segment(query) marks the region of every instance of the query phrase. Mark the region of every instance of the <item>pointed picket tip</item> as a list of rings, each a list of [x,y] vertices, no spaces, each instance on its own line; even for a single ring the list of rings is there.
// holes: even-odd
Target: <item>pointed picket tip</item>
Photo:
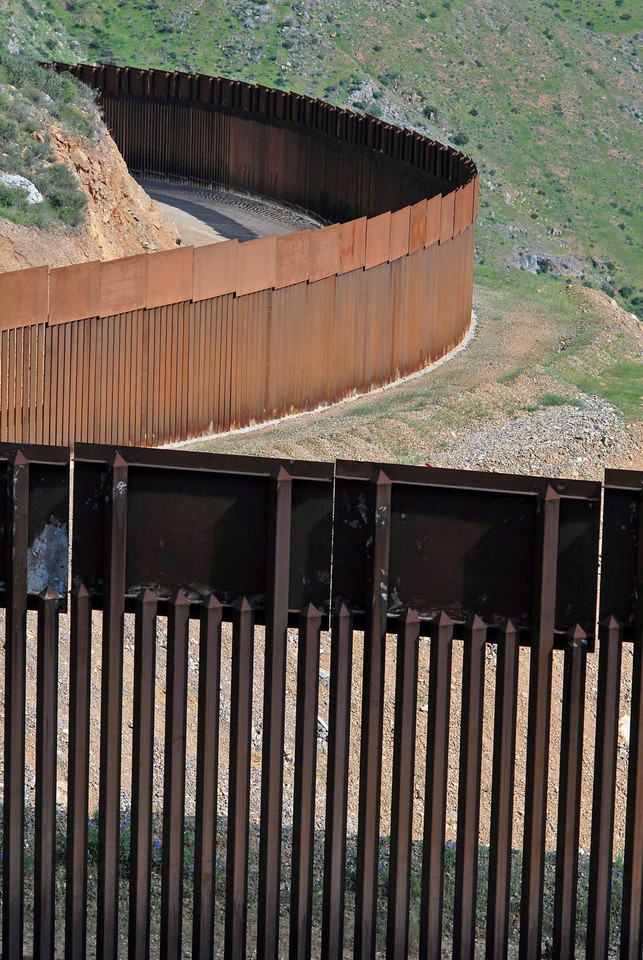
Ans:
[[[321,612],[310,602],[300,611],[300,615],[305,619],[310,619],[321,618]]]
[[[418,614],[416,610],[409,607],[402,616],[401,621],[406,625],[414,625],[420,623],[420,619]]]
[[[137,600],[140,603],[145,604],[158,601],[156,595],[147,587],[138,595]]]
[[[378,473],[376,481],[376,485],[380,486],[381,485],[391,485],[392,483],[391,479],[388,476],[382,469]]]
[[[279,470],[276,477],[277,482],[283,482],[290,481],[292,478],[291,474],[282,466],[280,466]]]
[[[600,625],[604,627],[609,631],[621,629],[621,624],[619,620],[612,614],[600,621]]]
[[[568,631],[568,636],[570,640],[574,643],[581,643],[587,639],[587,634],[580,625],[581,624],[576,623],[575,626]]]
[[[72,596],[81,599],[85,599],[90,597],[90,593],[84,583],[80,581],[80,583],[74,586],[71,591]]]
[[[548,485],[546,493],[544,498],[545,502],[556,500],[560,500],[560,495],[555,491],[551,485]]]
[[[181,587],[171,599],[171,603],[176,607],[190,606],[190,601],[186,594],[185,589],[184,591]]]
[[[242,613],[252,612],[252,608],[247,598],[243,597],[238,607],[239,611]]]
[[[23,466],[28,464],[29,461],[21,448],[17,450],[13,459],[13,466]]]
[[[441,611],[434,621],[434,625],[440,628],[443,627],[451,626],[455,623],[448,615],[445,611]]]
[[[511,618],[507,618],[502,621],[498,628],[506,637],[514,637],[518,634],[518,630],[514,622]]]
[[[481,631],[483,630],[486,631],[487,627],[485,623],[478,614],[474,614],[467,625],[472,632]]]
[[[352,612],[343,600],[336,615],[339,619],[344,619],[352,616]]]
[[[111,467],[116,468],[127,467],[128,465],[124,458],[122,456],[119,451],[115,451],[114,455],[111,461]]]
[[[208,610],[223,610],[223,604],[218,600],[216,596],[212,593],[208,597],[203,603],[204,608]]]
[[[41,591],[39,595],[43,600],[48,601],[59,600],[60,597],[57,591],[50,584],[46,588]]]

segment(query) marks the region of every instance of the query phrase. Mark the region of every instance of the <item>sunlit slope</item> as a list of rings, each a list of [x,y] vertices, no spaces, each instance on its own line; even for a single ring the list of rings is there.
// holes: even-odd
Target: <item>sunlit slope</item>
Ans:
[[[289,3],[158,0],[11,0],[11,13],[0,5],[0,19],[8,36],[24,51],[52,58],[70,58],[226,74],[305,92],[419,128],[459,146],[474,157],[482,174],[478,239],[478,258],[494,268],[536,253],[540,270],[569,269],[581,281],[618,295],[623,305],[643,315],[639,243],[643,230],[640,195],[641,120],[639,45],[635,38],[643,28],[640,6],[629,0],[538,2],[534,0],[447,0],[443,3],[383,0],[309,0]]]

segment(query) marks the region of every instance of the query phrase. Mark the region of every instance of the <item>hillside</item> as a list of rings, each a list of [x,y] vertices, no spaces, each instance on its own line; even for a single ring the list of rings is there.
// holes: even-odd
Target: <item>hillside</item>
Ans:
[[[101,119],[91,92],[72,78],[47,71],[5,51],[0,53],[0,272],[45,264],[55,266],[95,259],[109,259],[173,246],[178,242],[175,228],[130,176],[124,162]]]
[[[272,2],[204,0],[109,2],[97,0],[0,0],[0,22],[12,48],[48,59],[110,60],[128,64],[218,73],[295,89],[407,124],[455,144],[473,155],[482,175],[478,237],[478,281],[492,286],[499,266],[510,280],[521,266],[540,273],[558,273],[604,290],[629,310],[643,314],[639,240],[643,232],[640,192],[641,123],[639,50],[643,20],[640,7],[631,0],[541,2],[537,0],[409,0],[358,0],[350,5],[331,0]]]

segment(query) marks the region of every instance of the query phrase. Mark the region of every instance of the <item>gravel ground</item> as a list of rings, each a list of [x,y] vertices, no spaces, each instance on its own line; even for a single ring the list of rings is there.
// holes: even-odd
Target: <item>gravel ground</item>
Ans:
[[[446,440],[446,448],[434,454],[435,466],[527,474],[552,474],[579,477],[597,474],[607,459],[616,459],[633,448],[638,449],[638,442],[627,437],[622,420],[610,404],[596,397],[584,396],[574,405],[565,403],[528,412],[511,419],[507,415],[458,431],[450,442]]]

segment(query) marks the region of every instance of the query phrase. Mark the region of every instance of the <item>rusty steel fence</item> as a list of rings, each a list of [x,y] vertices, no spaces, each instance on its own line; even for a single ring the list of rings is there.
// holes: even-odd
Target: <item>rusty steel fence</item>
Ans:
[[[473,162],[455,150],[405,130],[306,97],[219,78],[121,68],[55,65],[97,88],[107,123],[131,170],[145,175],[247,191],[302,207],[331,222],[319,229],[240,242],[233,241],[53,269],[39,267],[0,275],[0,441],[61,444],[100,442],[154,445],[251,424],[337,400],[418,370],[461,341],[470,323],[478,176]]]
[[[640,959],[643,942],[643,773],[642,474],[607,471],[604,484],[344,461],[328,464],[77,444],[71,473],[68,449],[0,445],[2,595],[5,608],[2,957],[129,957],[373,958],[379,950],[389,958],[541,956]],[[625,684],[631,708],[627,759],[618,743],[619,707]],[[620,805],[627,825],[614,851],[615,812]],[[589,809],[582,792],[583,777],[594,787]],[[562,683],[562,703],[552,696],[554,678]]]

